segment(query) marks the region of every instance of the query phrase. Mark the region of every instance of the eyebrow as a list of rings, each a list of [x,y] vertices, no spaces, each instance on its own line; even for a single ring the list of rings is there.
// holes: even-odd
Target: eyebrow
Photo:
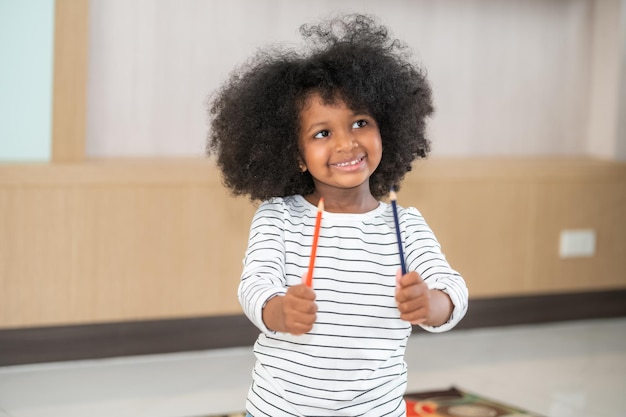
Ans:
[[[304,131],[307,133],[311,133],[314,131],[316,131],[321,127],[327,124],[328,122],[326,121],[322,121],[324,122],[318,122],[311,125]]]

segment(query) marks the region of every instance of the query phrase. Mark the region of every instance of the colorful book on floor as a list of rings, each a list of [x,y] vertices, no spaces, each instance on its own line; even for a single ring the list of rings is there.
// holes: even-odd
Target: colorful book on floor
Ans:
[[[453,387],[446,390],[415,393],[410,393],[405,395],[405,400],[407,404],[407,417],[543,417],[538,414],[519,408],[505,404],[471,393],[466,392]]]

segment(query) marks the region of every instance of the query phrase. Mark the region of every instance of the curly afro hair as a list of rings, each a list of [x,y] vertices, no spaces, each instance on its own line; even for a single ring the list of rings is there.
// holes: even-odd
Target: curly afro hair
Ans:
[[[224,184],[236,195],[247,195],[253,201],[298,194],[307,195],[315,190],[310,172],[300,172],[298,146],[299,114],[309,96],[315,92],[328,104],[341,100],[354,111],[370,114],[378,123],[383,145],[382,161],[370,178],[370,191],[377,200],[387,195],[391,187],[398,189],[413,161],[428,154],[431,145],[425,135],[426,119],[433,111],[431,90],[423,70],[410,61],[410,52],[404,43],[390,37],[386,28],[378,24],[372,17],[357,14],[334,18],[321,24],[301,26],[300,31],[308,46],[303,53],[277,47],[265,49],[232,73],[230,78],[213,96],[209,111],[211,124],[206,154],[217,156],[217,164],[222,172]]]

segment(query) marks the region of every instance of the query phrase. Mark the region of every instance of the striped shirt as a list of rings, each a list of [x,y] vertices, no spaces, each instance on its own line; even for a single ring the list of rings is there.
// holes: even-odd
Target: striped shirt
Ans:
[[[391,205],[381,202],[375,210],[361,214],[323,212],[313,282],[318,309],[316,322],[310,332],[301,336],[272,332],[262,322],[262,308],[271,297],[285,293],[287,287],[300,284],[308,268],[317,209],[300,195],[268,200],[260,205],[251,223],[250,233],[238,295],[245,314],[261,331],[254,347],[256,360],[246,406],[251,416],[405,416],[406,408],[403,398],[407,381],[407,372],[404,354],[412,326],[400,318],[395,299],[395,275],[400,266],[393,214]],[[438,332],[450,329],[463,317],[467,309],[468,293],[463,278],[449,266],[434,235],[416,208],[398,208],[407,271],[415,270],[430,288],[440,289],[449,295],[455,307],[448,322],[437,328],[423,326],[427,331]]]

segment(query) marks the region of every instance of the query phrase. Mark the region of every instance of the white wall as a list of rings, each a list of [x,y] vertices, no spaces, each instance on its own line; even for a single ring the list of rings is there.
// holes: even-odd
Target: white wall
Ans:
[[[595,155],[614,159],[618,152],[618,105],[610,94],[619,84],[619,61],[612,54],[625,24],[618,19],[625,0],[420,0],[319,0],[315,1],[271,0],[91,0],[90,59],[88,98],[87,151],[90,156],[202,156],[207,129],[206,100],[232,69],[264,45],[279,42],[297,44],[299,26],[335,11],[358,11],[376,14],[399,38],[408,42],[430,74],[437,112],[430,125],[434,156],[513,155]],[[608,109],[614,116],[603,117]]]
[[[618,78],[619,88],[618,98],[616,119],[617,127],[617,134],[615,138],[616,146],[615,154],[617,159],[621,161],[626,161],[626,0],[621,0],[621,10],[619,30],[619,49],[618,53],[620,57]]]
[[[626,57],[625,53],[626,47],[626,0],[596,0],[594,4],[591,17],[592,21],[590,68],[590,83],[589,116],[586,147],[588,154],[599,157],[620,159],[626,161],[626,139],[625,132],[620,132],[620,123],[624,123],[626,104],[626,93],[624,89]]]

